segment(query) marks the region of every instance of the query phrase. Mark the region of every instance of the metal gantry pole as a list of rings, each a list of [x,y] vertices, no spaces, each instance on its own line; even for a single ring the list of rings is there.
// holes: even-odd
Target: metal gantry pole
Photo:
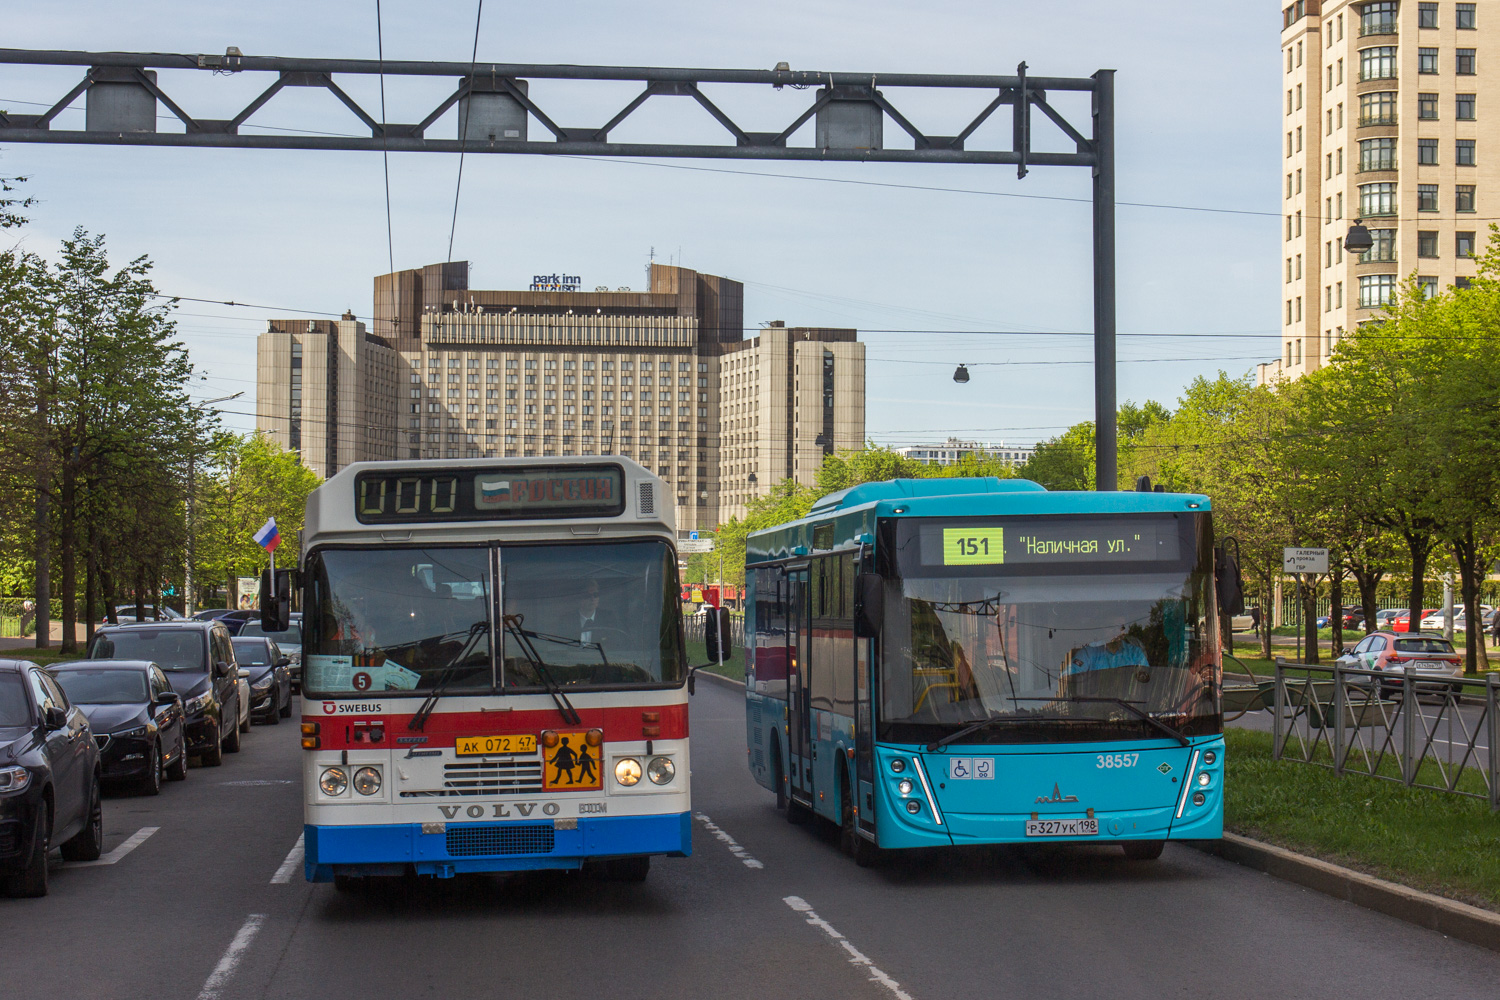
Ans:
[[[1094,162],[1093,171],[1093,285],[1096,457],[1096,490],[1112,491],[1118,488],[1117,448],[1115,196],[1114,135],[1114,70],[1100,70],[1093,75],[1095,86],[1092,96]]]

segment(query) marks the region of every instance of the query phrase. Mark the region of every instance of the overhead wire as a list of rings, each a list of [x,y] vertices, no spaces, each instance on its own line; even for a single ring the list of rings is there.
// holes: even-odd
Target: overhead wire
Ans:
[[[453,258],[453,246],[455,237],[465,156],[468,144],[468,130],[472,123],[475,104],[473,97],[473,89],[475,69],[477,65],[477,52],[482,16],[483,0],[478,0],[469,80],[468,113],[466,118],[461,109],[459,125],[460,138],[461,142],[452,221],[450,228],[450,238],[448,246],[447,261],[451,262]]]
[[[394,261],[392,215],[391,211],[387,117],[383,68],[383,31],[380,0],[375,0],[377,20],[377,38],[379,69],[379,85],[381,109],[381,131],[387,225],[389,264],[391,273],[395,272]]]

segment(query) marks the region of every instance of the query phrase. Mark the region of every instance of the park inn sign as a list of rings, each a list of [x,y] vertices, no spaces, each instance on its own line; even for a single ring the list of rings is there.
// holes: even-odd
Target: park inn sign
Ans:
[[[1283,570],[1288,573],[1327,573],[1329,569],[1329,550],[1324,548],[1283,547]]]

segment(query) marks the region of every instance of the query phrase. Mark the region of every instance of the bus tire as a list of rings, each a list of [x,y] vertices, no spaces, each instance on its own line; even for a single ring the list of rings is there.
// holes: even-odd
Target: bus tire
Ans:
[[[1122,846],[1126,858],[1132,860],[1154,860],[1160,857],[1163,851],[1165,842],[1160,840],[1123,841]]]
[[[776,809],[781,810],[786,808],[786,777],[782,769],[779,748],[773,747],[771,757],[771,772],[776,798]]]
[[[857,831],[855,810],[847,779],[841,781],[841,808],[840,845],[842,850],[852,858],[859,867],[871,867],[879,858],[879,848],[864,837]]]

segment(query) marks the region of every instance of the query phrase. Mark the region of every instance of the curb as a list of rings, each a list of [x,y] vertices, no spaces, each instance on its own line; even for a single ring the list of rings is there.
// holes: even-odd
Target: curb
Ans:
[[[719,684],[731,687],[743,692],[745,688],[745,684],[743,680],[738,680],[708,671],[701,670],[695,675],[701,679],[710,679]]]
[[[1500,914],[1424,892],[1238,835],[1225,833],[1221,841],[1192,842],[1192,846],[1208,853],[1427,929],[1495,951],[1500,951]]]

